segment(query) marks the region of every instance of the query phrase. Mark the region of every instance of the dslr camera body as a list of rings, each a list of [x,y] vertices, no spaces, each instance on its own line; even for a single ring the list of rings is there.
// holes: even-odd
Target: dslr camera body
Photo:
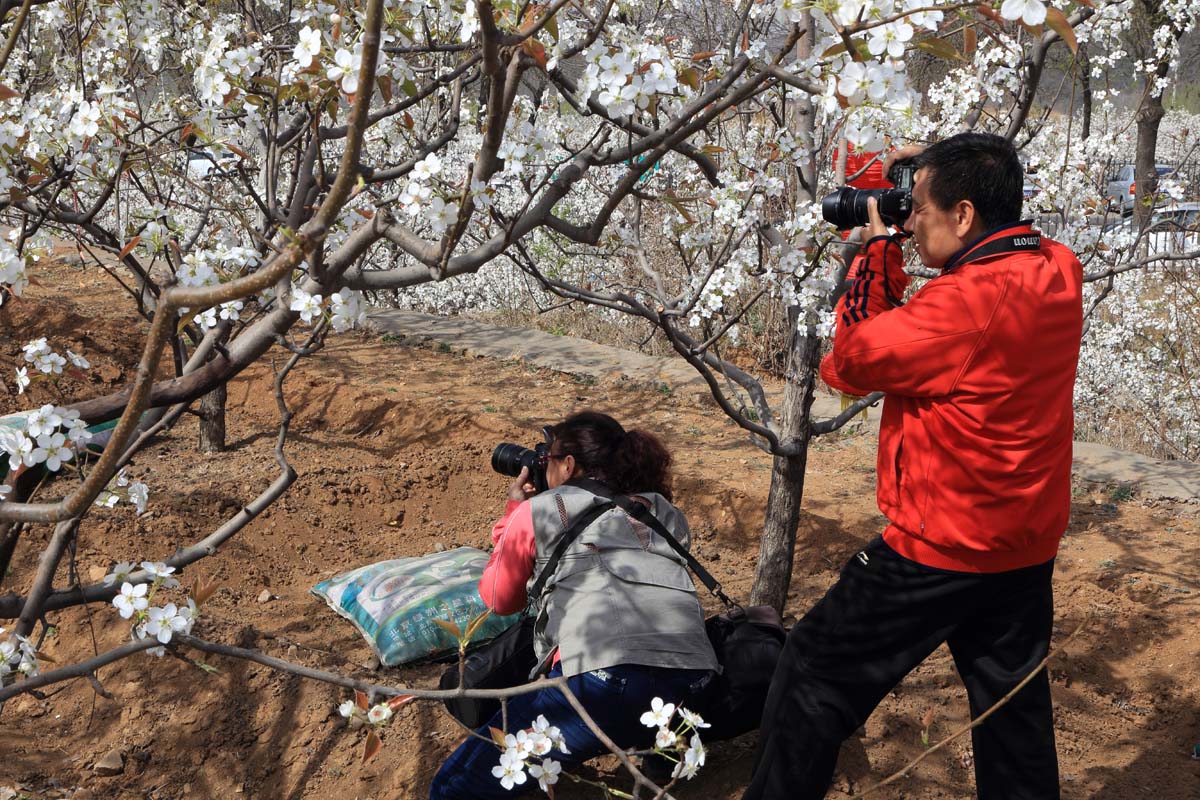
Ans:
[[[894,163],[888,173],[888,179],[895,187],[890,189],[859,189],[848,186],[841,187],[821,200],[823,218],[841,230],[846,230],[869,224],[867,201],[870,197],[876,197],[881,218],[886,225],[902,225],[912,211],[912,190],[916,168],[909,159]]]

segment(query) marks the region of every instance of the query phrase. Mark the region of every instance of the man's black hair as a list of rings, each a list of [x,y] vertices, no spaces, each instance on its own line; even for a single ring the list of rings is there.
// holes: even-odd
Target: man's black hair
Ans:
[[[985,228],[989,230],[1020,219],[1023,200],[1023,169],[1016,150],[1009,141],[1000,136],[986,133],[966,132],[945,139],[927,148],[913,159],[914,166],[928,170],[927,184],[931,198],[938,208],[946,210],[963,199],[971,201]]]

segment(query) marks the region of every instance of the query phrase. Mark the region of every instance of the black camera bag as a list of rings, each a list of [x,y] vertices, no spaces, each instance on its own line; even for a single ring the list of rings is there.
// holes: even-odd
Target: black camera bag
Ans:
[[[729,739],[759,728],[771,681],[787,635],[778,612],[771,606],[740,606],[728,598],[717,581],[669,532],[645,507],[624,497],[616,496],[613,501],[632,516],[657,532],[686,561],[693,572],[709,591],[724,604],[726,611],[705,620],[705,629],[721,668],[710,689],[704,709],[695,709],[711,727],[700,732],[704,741],[719,741]]]

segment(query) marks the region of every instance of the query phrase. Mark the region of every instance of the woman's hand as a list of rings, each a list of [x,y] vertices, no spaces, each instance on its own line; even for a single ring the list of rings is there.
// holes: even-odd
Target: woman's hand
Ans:
[[[514,502],[521,502],[536,494],[536,488],[533,484],[529,482],[529,472],[528,467],[522,467],[522,470],[510,485],[508,492],[508,499]]]

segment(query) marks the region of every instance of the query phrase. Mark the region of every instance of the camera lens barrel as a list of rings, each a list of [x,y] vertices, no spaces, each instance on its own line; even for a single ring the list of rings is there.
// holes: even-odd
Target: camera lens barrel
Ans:
[[[501,443],[494,449],[491,460],[492,470],[504,475],[515,477],[519,475],[522,468],[527,465],[532,473],[537,464],[537,456],[534,451],[514,443]]]
[[[890,225],[901,225],[911,213],[911,191],[906,189],[857,189],[850,187],[841,187],[822,199],[822,214],[825,220],[836,226],[840,230],[848,230],[861,225],[868,225],[869,215],[867,203],[870,197],[876,197],[881,217],[884,223]]]

